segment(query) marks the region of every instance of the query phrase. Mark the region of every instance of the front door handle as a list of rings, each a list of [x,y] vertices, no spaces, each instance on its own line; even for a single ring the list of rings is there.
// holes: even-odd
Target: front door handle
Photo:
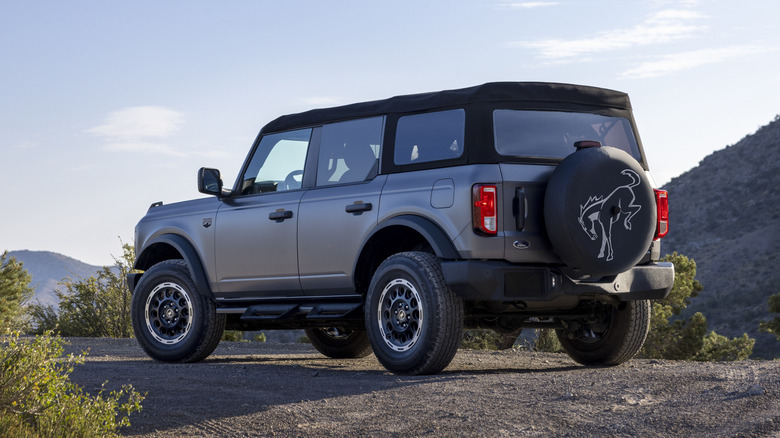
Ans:
[[[285,219],[289,219],[293,217],[293,212],[288,210],[277,210],[277,211],[270,213],[268,217],[269,217],[270,220],[274,220],[280,222],[284,221]]]
[[[360,202],[358,203],[350,204],[346,206],[345,211],[348,213],[359,214],[363,212],[370,211],[372,210],[372,203],[364,203]]]

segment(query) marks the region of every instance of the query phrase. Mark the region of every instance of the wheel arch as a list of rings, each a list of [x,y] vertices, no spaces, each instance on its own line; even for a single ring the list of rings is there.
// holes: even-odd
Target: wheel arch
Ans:
[[[395,253],[415,250],[433,253],[439,258],[448,259],[457,259],[462,258],[451,240],[441,228],[429,219],[414,215],[401,215],[389,219],[380,223],[362,245],[353,274],[356,290],[360,293],[365,293],[374,273],[383,260]]]
[[[208,296],[214,297],[201,259],[198,253],[190,242],[182,236],[173,234],[163,234],[152,239],[146,244],[141,253],[137,255],[134,270],[143,272],[161,261],[177,259],[184,260],[195,285]],[[128,274],[128,286],[133,290],[143,274]]]

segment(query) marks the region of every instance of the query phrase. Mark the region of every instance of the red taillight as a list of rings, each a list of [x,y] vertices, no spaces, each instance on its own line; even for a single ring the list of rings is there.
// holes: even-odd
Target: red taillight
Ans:
[[[655,194],[657,209],[657,224],[654,239],[659,239],[664,237],[668,234],[669,228],[669,219],[668,196],[667,190],[654,190]]]
[[[476,233],[491,236],[496,235],[498,227],[497,220],[497,185],[475,185],[473,188],[473,226]]]

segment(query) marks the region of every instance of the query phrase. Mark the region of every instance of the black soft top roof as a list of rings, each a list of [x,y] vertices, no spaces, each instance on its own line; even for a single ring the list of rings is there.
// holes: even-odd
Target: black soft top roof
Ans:
[[[315,109],[301,113],[282,116],[269,123],[262,129],[262,133],[281,131],[301,127],[312,126],[328,122],[395,113],[422,112],[436,109],[471,106],[477,104],[510,103],[512,108],[549,109],[608,113],[632,119],[630,102],[627,94],[617,91],[593,87],[568,84],[533,82],[494,82],[467,88],[393,97],[388,99],[359,103],[324,109]]]

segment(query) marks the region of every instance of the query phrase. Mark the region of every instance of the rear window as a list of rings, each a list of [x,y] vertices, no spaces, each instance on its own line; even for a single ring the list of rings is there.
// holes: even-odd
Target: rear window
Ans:
[[[636,160],[641,161],[641,155],[629,121],[625,118],[586,113],[547,111],[497,110],[493,112],[495,148],[498,153],[505,156],[555,158],[562,158],[574,152],[574,142],[585,140],[599,141],[602,145],[614,147],[623,150],[633,156]]]

